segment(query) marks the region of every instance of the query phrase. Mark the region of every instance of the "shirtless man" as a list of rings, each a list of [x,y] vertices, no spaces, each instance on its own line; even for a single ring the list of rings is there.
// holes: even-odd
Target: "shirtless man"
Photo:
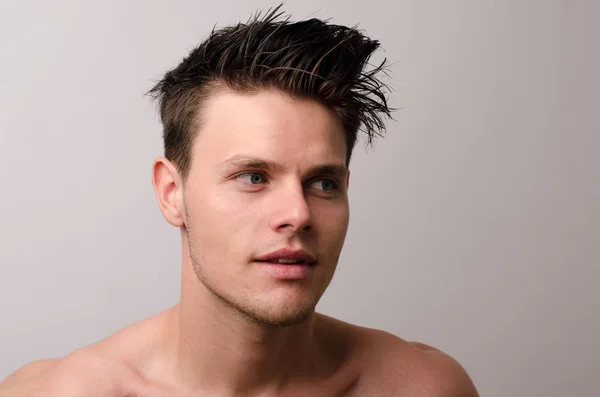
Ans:
[[[350,157],[360,129],[369,141],[384,129],[383,120],[391,114],[378,76],[382,66],[369,72],[363,69],[379,43],[350,28],[332,25],[316,19],[294,23],[281,18],[278,9],[245,23],[214,32],[150,91],[158,99],[164,131],[165,156],[155,160],[152,170],[153,184],[160,210],[170,224],[180,229],[182,244],[182,273],[181,300],[176,306],[62,358],[34,362],[18,370],[0,384],[0,397],[51,397],[364,396],[474,397],[478,395],[467,373],[453,358],[427,345],[408,342],[386,332],[351,325],[317,313],[314,308],[332,279],[344,241],[349,219],[348,190]]]

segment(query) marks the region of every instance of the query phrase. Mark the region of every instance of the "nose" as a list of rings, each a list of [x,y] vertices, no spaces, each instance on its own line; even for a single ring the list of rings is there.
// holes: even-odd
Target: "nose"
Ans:
[[[276,231],[281,231],[292,230],[297,233],[311,229],[311,214],[309,206],[306,199],[304,189],[300,186],[295,185],[282,188],[280,192],[274,197],[273,208],[271,220],[271,227]]]

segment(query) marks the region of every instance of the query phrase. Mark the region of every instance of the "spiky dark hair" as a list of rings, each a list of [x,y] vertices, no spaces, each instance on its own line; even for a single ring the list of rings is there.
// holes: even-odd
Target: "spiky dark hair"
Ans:
[[[168,72],[148,93],[158,101],[163,130],[165,157],[172,161],[185,179],[191,162],[191,144],[199,128],[200,105],[216,87],[223,86],[236,91],[244,92],[275,88],[292,95],[314,99],[335,112],[343,125],[346,135],[348,164],[357,139],[358,131],[362,128],[366,135],[368,146],[372,143],[374,137],[384,135],[384,117],[391,117],[386,97],[389,88],[379,80],[380,71],[385,73],[386,60],[370,70],[365,70],[370,57],[380,46],[380,42],[368,38],[355,27],[335,25],[319,19],[291,22],[289,17],[282,18],[281,5],[266,12],[263,18],[259,12],[247,22],[212,31],[209,36],[172,70]]]

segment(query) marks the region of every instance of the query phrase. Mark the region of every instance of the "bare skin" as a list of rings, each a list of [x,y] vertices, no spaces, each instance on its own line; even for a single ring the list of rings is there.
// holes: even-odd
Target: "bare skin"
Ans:
[[[316,366],[298,370],[295,376],[275,390],[239,395],[276,396],[374,396],[465,397],[478,396],[475,387],[461,366],[449,356],[429,346],[418,343],[410,343],[382,331],[354,326],[320,314],[315,314],[315,345],[312,354]],[[170,323],[176,321],[178,306],[153,317],[128,327],[106,339],[61,359],[40,361],[27,365],[0,384],[0,395],[15,397],[27,396],[106,397],[142,396],[147,397],[217,396],[234,394],[221,394],[216,390],[196,390],[186,387],[169,354],[169,346],[173,333]],[[225,350],[221,353],[225,355],[231,353]]]
[[[313,100],[294,98],[274,90],[242,95],[224,89],[215,92],[203,108],[199,134],[194,140],[189,174],[185,178],[169,160],[160,157],[153,165],[153,183],[159,207],[167,222],[180,229],[182,241],[182,279],[180,303],[173,308],[127,328],[99,342],[60,359],[40,361],[25,366],[0,384],[0,397],[70,397],[331,396],[477,397],[473,384],[461,366],[449,356],[423,344],[410,343],[383,331],[358,327],[315,313],[314,309],[333,276],[345,238],[349,219],[347,190],[349,181],[344,131],[335,114]],[[303,256],[310,265],[297,265],[296,270],[288,264],[275,264],[262,260],[274,252],[282,258],[290,252]]]

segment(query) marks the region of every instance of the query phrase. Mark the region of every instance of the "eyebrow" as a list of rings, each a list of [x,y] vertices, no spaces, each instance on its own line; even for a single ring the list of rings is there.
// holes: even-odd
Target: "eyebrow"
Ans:
[[[275,162],[259,158],[241,155],[234,155],[219,164],[219,168],[230,166],[241,169],[249,168],[253,169],[270,170],[276,171],[283,168],[283,166]],[[343,164],[337,164],[333,163],[331,164],[325,164],[313,166],[308,169],[307,174],[312,175],[345,175],[349,173],[347,166]]]

